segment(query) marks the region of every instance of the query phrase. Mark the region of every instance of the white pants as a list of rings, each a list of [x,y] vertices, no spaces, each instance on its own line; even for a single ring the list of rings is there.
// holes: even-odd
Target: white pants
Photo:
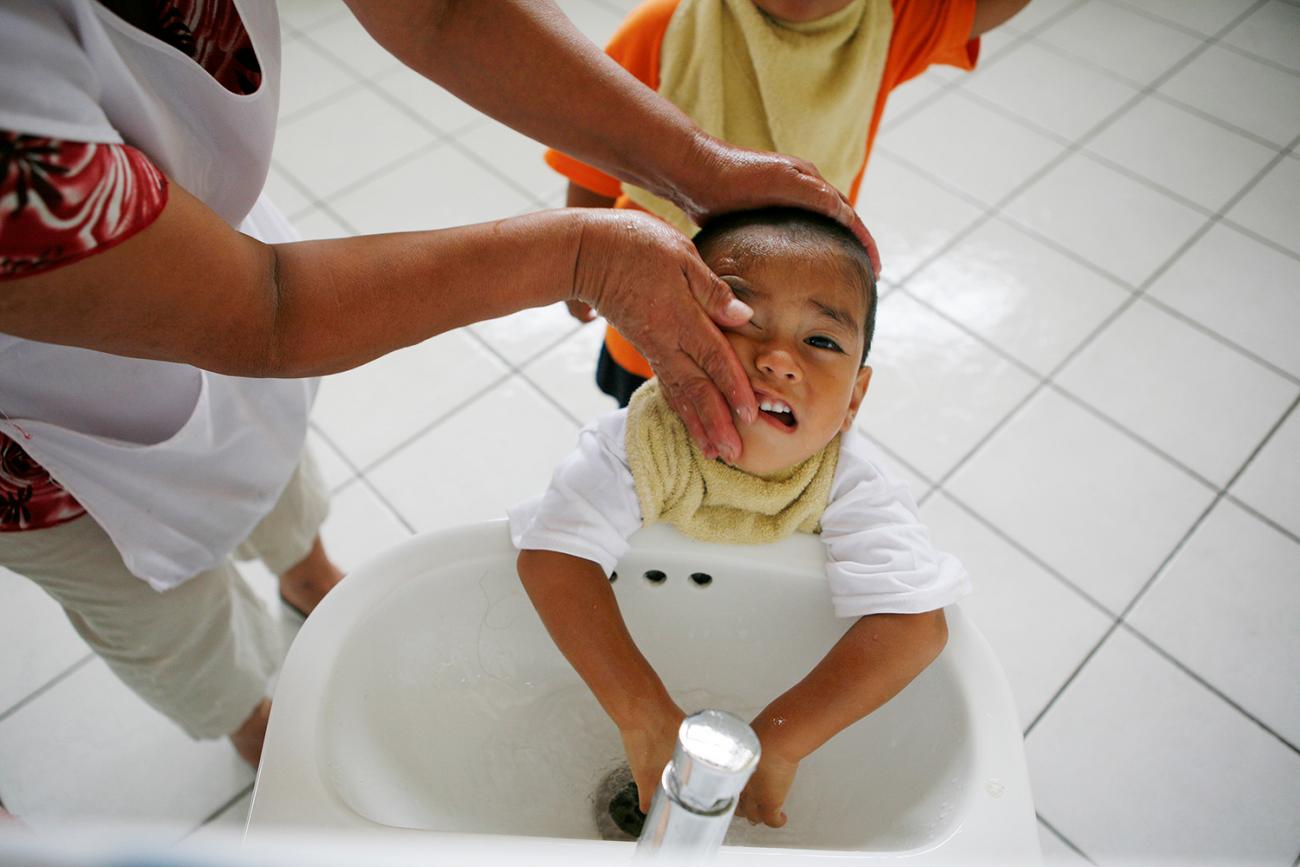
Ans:
[[[89,515],[52,528],[0,534],[0,564],[36,582],[61,605],[76,631],[131,689],[195,738],[218,738],[237,730],[267,693],[270,680],[285,652],[274,621],[228,557],[219,566],[160,593],[128,571],[109,537]],[[276,576],[302,560],[309,552],[328,510],[328,493],[308,452],[304,456],[279,501],[232,556],[242,559],[260,558]]]

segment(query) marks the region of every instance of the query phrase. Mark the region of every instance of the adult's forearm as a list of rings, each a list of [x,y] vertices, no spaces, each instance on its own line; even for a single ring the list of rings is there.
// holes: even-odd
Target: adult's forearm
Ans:
[[[541,142],[571,154],[619,178],[665,194],[673,185],[670,178],[684,166],[699,129],[686,115],[631,76],[580,33],[554,3],[547,0],[347,0],[359,20],[381,44],[410,67],[434,81],[474,107]]]
[[[275,245],[264,244],[233,230],[180,187],[173,185],[168,203],[156,222],[123,244],[70,265],[0,285],[0,331],[20,337],[134,357],[186,363],[228,375],[292,377],[338,372],[466,323],[564,299],[574,292],[576,263],[590,211],[554,211],[452,229]]]
[[[566,299],[571,291],[581,232],[580,217],[572,212],[550,211],[493,222],[441,230],[278,245],[274,246],[277,302],[266,376],[318,375],[343,370],[445,331],[519,310]]]
[[[835,734],[888,702],[935,659],[947,640],[946,622],[942,611],[911,615],[895,614],[871,615],[860,618],[806,677],[767,706],[754,721],[754,727],[767,749],[777,749],[785,758],[797,761],[815,751]]]

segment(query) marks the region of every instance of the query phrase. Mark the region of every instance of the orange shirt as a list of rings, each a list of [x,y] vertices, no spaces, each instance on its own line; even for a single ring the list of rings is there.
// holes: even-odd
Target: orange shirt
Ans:
[[[930,64],[941,63],[972,70],[978,57],[979,40],[969,38],[977,0],[893,0],[894,26],[860,168],[847,195],[855,202],[889,93],[896,86],[922,73]],[[608,55],[650,88],[658,90],[660,51],[665,31],[680,0],[647,0],[628,16],[605,49]],[[548,149],[545,158],[548,164],[576,184],[600,195],[616,199],[615,207],[637,207],[623,194],[618,180],[561,152]],[[627,371],[649,379],[653,374],[649,366],[626,339],[611,328],[606,333],[606,346],[614,360]]]

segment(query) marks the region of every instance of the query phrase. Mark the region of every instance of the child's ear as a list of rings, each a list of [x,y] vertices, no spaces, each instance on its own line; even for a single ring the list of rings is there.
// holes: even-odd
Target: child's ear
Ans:
[[[871,379],[872,371],[871,366],[863,366],[858,372],[849,403],[841,429],[845,433],[851,427],[867,391]]]

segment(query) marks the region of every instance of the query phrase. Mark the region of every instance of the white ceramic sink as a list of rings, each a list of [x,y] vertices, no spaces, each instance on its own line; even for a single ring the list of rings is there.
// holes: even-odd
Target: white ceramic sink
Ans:
[[[504,520],[417,537],[355,571],[316,610],[296,639],[280,678],[247,834],[291,824],[392,835],[407,831],[596,841],[593,794],[604,774],[623,760],[617,732],[552,643],[520,587]],[[949,645],[938,661],[891,703],[841,734],[802,764],[786,809],[791,821],[781,830],[733,825],[723,855],[768,848],[860,854],[865,857],[909,856],[934,863],[1017,862],[1038,857],[1037,835],[1017,719],[1005,678],[985,641],[957,609],[951,609]],[[634,637],[685,711],[718,707],[748,718],[807,672],[851,623],[832,617],[819,541],[806,535],[761,547],[704,545],[657,526],[637,534],[613,587]],[[585,845],[613,847],[630,854],[631,844],[600,842]],[[644,576],[654,569],[667,577],[657,584]],[[691,574],[708,575],[703,587]]]

